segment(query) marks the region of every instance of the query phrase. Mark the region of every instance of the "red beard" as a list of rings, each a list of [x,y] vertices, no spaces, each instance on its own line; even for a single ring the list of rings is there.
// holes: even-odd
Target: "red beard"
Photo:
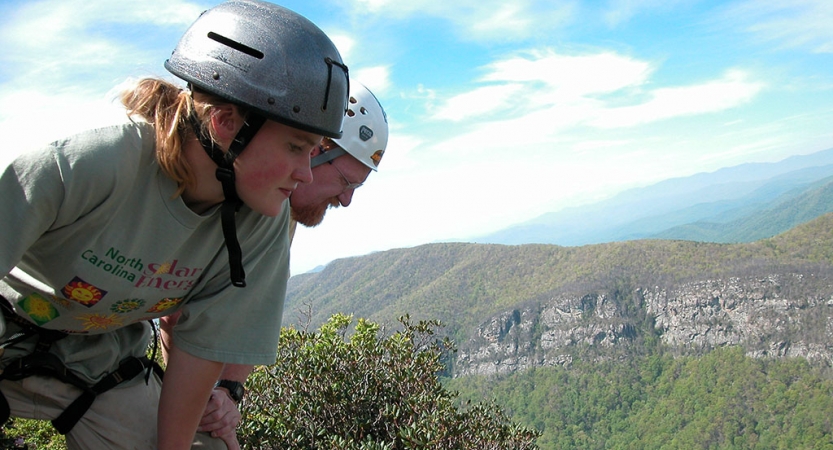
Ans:
[[[340,206],[340,203],[337,197],[333,197],[325,202],[320,203],[316,205],[298,208],[294,207],[291,208],[291,214],[293,219],[307,227],[314,227],[320,224],[323,220],[326,213],[327,209],[331,207],[336,208]]]

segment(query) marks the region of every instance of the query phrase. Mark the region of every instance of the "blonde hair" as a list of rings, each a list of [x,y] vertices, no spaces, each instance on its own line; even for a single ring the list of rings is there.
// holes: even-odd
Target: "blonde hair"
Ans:
[[[138,81],[134,87],[123,92],[120,98],[129,115],[139,116],[154,126],[156,142],[155,147],[157,161],[165,174],[178,184],[177,196],[182,194],[186,188],[195,187],[196,179],[183,153],[183,141],[193,133],[189,118],[194,112],[200,123],[201,132],[209,136],[214,140],[213,131],[209,125],[211,112],[215,106],[230,103],[220,98],[200,91],[191,92],[164,80],[152,78],[145,78]]]

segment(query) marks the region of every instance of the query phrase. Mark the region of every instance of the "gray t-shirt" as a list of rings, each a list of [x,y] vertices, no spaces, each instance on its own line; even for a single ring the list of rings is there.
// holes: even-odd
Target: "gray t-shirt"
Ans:
[[[175,344],[184,351],[203,359],[240,364],[272,364],[275,358],[288,272],[289,248],[289,205],[286,201],[279,217],[265,217],[243,206],[236,216],[238,237],[243,253],[247,287],[232,287],[218,207],[200,216],[189,209],[179,197],[174,198],[176,184],[163,174],[155,158],[153,127],[145,122],[130,123],[87,131],[35,151],[23,153],[0,169],[0,215],[5,223],[0,238],[0,276],[0,294],[10,301],[17,314],[43,328],[69,331],[71,335],[53,345],[53,349],[70,367],[94,381],[115,368],[124,356],[144,354],[149,336],[147,320],[179,311],[183,312],[173,333]],[[27,348],[7,349],[4,360]]]

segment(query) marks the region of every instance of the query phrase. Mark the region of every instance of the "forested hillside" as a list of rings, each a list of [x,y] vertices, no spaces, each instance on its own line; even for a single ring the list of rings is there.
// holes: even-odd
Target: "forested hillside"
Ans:
[[[569,368],[557,367],[538,368],[505,377],[466,377],[449,381],[449,388],[460,392],[462,398],[475,400],[492,399],[505,408],[517,422],[543,432],[537,443],[541,449],[654,449],[679,450],[708,449],[833,449],[833,380],[800,358],[784,360],[749,358],[737,347],[718,349],[704,356],[675,358],[660,354],[623,360],[590,363],[577,362]]]
[[[413,248],[393,250],[334,261],[320,272],[295,276],[290,279],[284,324],[300,323],[307,320],[301,312],[312,312],[312,325],[318,326],[335,312],[350,313],[384,323],[394,323],[399,315],[409,313],[415,318],[440,319],[447,323],[449,333],[459,342],[470,337],[472,330],[493,315],[514,309],[530,302],[539,302],[561,295],[581,295],[623,287],[673,287],[683,283],[720,278],[758,276],[782,273],[814,273],[805,289],[828,287],[833,261],[833,215],[827,215],[772,238],[746,244],[725,244],[662,240],[644,240],[572,247],[545,245],[508,246],[491,244],[465,244],[459,243],[429,244]]]
[[[829,214],[774,237],[742,245],[656,239],[572,247],[540,245],[433,244],[334,261],[321,272],[292,277],[284,323],[303,323],[305,311],[317,325],[334,312],[350,313],[394,326],[396,317],[406,313],[416,318],[441,319],[460,350],[447,363],[447,386],[472,401],[495,400],[517,423],[540,430],[540,449],[833,449],[833,214]]]

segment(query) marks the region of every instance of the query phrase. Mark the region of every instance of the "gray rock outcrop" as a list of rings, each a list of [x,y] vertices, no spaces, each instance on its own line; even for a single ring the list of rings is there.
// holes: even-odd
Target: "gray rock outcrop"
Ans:
[[[578,354],[597,359],[624,355],[635,351],[649,338],[657,338],[677,355],[698,354],[717,347],[736,345],[744,347],[748,355],[755,357],[803,357],[816,364],[833,368],[833,288],[824,280],[817,280],[810,274],[791,274],[695,281],[668,287],[634,287],[626,292],[595,292],[582,295],[559,295],[493,316],[474,331],[470,340],[459,348],[454,371],[455,376],[473,375],[502,375],[539,366],[569,365]]]

